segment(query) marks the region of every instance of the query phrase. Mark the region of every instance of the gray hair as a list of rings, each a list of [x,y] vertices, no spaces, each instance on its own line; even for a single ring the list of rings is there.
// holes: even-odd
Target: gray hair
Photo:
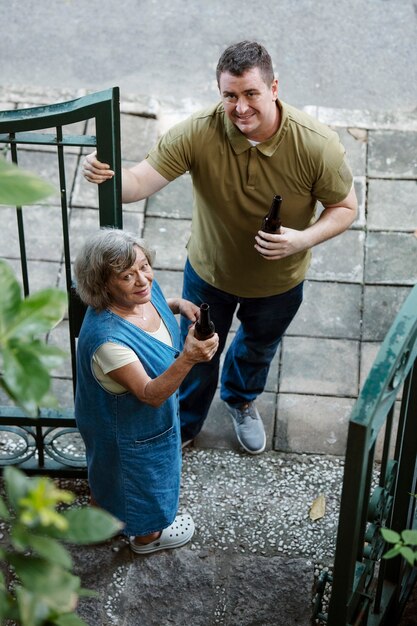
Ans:
[[[274,72],[271,58],[265,47],[257,42],[253,41],[242,41],[231,45],[223,52],[218,62],[216,70],[217,83],[220,88],[220,77],[222,73],[227,72],[235,76],[242,76],[246,71],[258,67],[263,80],[269,88],[274,79]]]
[[[111,304],[111,299],[107,289],[108,282],[112,275],[119,274],[132,266],[136,258],[136,247],[143,251],[150,265],[152,265],[154,258],[154,252],[148,248],[144,241],[132,233],[118,229],[108,228],[103,228],[85,242],[75,260],[74,271],[76,282],[76,289],[79,296],[84,303],[92,307],[98,311],[103,310]]]

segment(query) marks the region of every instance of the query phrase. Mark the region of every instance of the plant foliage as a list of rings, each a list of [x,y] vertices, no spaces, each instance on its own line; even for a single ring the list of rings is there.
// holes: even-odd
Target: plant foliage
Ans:
[[[4,578],[0,577],[0,624],[8,618],[23,626],[40,626],[52,624],[72,626],[80,626],[85,623],[74,613],[80,596],[89,593],[81,587],[81,579],[70,572],[73,565],[71,555],[61,542],[69,542],[77,544],[94,543],[106,540],[121,529],[122,524],[108,513],[96,508],[68,508],[58,512],[57,505],[63,503],[69,505],[74,499],[74,494],[57,488],[52,480],[46,477],[29,477],[16,468],[7,467],[4,472],[4,480],[7,502],[0,496],[0,518],[10,525],[10,550],[0,550],[0,558],[12,568],[18,581],[11,592],[6,589]]]
[[[0,519],[11,528],[7,548],[0,548],[0,559],[4,574],[0,569],[0,623],[10,620],[20,626],[81,626],[86,624],[74,612],[80,596],[91,592],[82,589],[80,578],[71,572],[73,565],[71,555],[63,543],[87,544],[106,540],[121,529],[122,524],[106,512],[95,508],[69,508],[59,511],[57,507],[71,504],[75,498],[72,493],[59,489],[52,480],[46,477],[28,477],[18,469],[9,466],[4,469],[5,500],[0,496]],[[43,335],[51,330],[63,317],[67,304],[67,294],[56,289],[47,289],[22,299],[21,288],[8,264],[0,259],[0,386],[15,403],[21,406],[28,415],[36,417],[39,407],[55,404],[50,392],[50,370],[61,363],[65,355],[59,349],[45,344]],[[21,205],[34,203],[54,191],[49,185],[0,158],[0,204]],[[9,568],[15,573],[16,585],[6,584],[5,574]]]
[[[404,530],[400,533],[386,528],[381,528],[381,533],[385,541],[394,546],[384,554],[384,559],[390,559],[400,554],[411,566],[417,565],[417,530]]]

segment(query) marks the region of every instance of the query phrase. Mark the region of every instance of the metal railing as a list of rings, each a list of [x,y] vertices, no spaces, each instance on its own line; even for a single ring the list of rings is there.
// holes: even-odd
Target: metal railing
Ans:
[[[388,561],[382,558],[387,548],[380,532],[382,526],[398,531],[417,528],[416,493],[417,469],[417,285],[406,300],[387,334],[352,412],[349,425],[342,495],[333,575],[326,580],[326,574],[319,583],[318,603],[315,617],[331,626],[393,626],[397,623],[417,576],[417,568],[412,568],[401,556]],[[321,597],[327,583],[332,586],[328,614],[323,613]],[[376,442],[382,444],[382,459],[380,464],[375,463]]]
[[[68,302],[69,339],[73,390],[76,382],[76,341],[84,314],[84,307],[76,295],[73,284],[70,231],[69,226],[70,206],[66,175],[66,149],[79,148],[78,159],[82,156],[82,148],[96,149],[99,159],[110,164],[115,173],[113,178],[98,186],[98,226],[113,226],[122,229],[120,130],[119,88],[115,87],[98,93],[88,95],[68,102],[10,111],[0,111],[0,143],[10,154],[11,160],[18,165],[22,151],[38,146],[41,150],[56,151],[56,168],[58,173],[62,235],[63,261]],[[11,406],[0,406],[0,436],[14,440],[10,453],[4,450],[0,457],[0,465],[15,464],[29,472],[46,473],[54,475],[86,475],[86,465],[83,453],[69,453],[64,450],[75,447],[60,445],[59,441],[70,441],[76,433],[73,409],[52,410],[42,408],[37,419],[28,418],[19,408]],[[33,211],[33,207],[16,206],[16,226],[18,234],[22,283],[25,296],[29,295],[30,285],[24,216],[25,210]],[[90,119],[95,122],[95,135],[73,134],[68,132],[67,126],[85,121],[84,132]]]

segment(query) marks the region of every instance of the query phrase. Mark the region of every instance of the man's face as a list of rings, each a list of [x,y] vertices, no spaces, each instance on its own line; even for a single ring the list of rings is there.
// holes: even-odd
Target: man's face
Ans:
[[[246,137],[255,141],[264,141],[268,139],[277,131],[279,124],[279,111],[276,105],[276,101],[278,93],[278,82],[275,78],[270,87],[265,83],[258,67],[247,70],[242,76],[235,76],[226,71],[220,75],[219,87],[226,114],[229,118]]]

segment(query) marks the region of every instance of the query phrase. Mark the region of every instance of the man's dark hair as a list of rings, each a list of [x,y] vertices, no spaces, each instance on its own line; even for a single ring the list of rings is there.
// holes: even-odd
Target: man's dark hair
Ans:
[[[259,68],[262,78],[269,87],[274,79],[274,73],[271,58],[265,47],[256,42],[247,41],[243,41],[230,45],[223,53],[218,62],[216,70],[216,74],[218,86],[220,86],[220,75],[224,72],[228,72],[235,76],[240,76],[246,71],[255,67]]]

